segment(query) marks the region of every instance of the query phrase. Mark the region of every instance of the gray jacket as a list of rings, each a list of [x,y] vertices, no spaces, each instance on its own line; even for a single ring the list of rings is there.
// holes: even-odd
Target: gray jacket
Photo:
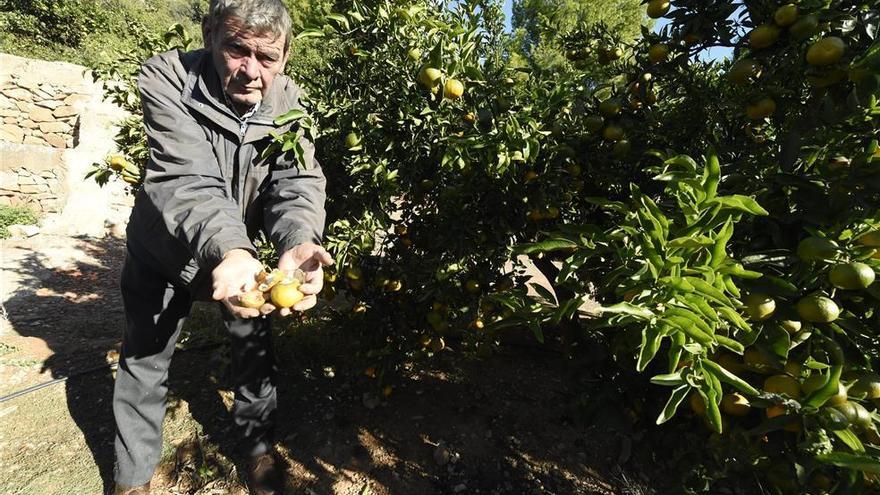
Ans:
[[[325,220],[325,178],[314,156],[314,146],[303,137],[300,142],[305,151],[306,166],[298,165],[292,153],[275,153],[264,159],[259,157],[271,140],[270,131],[277,134],[289,130],[290,125],[276,126],[272,119],[293,108],[302,108],[297,100],[302,91],[289,77],[278,75],[242,135],[239,121],[223,101],[219,78],[207,50],[171,51],[153,57],[144,63],[138,81],[149,148],[149,159],[142,189],[138,193],[127,230],[128,246],[132,253],[162,273],[171,281],[189,286],[195,296],[204,298],[210,285],[210,273],[227,251],[238,247],[255,252],[253,240],[260,230],[264,231],[280,253],[304,242],[320,243]]]

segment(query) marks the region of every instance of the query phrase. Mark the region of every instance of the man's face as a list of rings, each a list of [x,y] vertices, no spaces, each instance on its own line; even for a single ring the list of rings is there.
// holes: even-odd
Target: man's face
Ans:
[[[223,89],[234,105],[242,109],[249,108],[260,101],[268,91],[276,75],[282,72],[287,62],[287,54],[284,49],[285,37],[267,33],[254,33],[241,29],[241,23],[232,18],[218,29],[216,33],[205,32],[205,42],[212,55],[213,61]]]

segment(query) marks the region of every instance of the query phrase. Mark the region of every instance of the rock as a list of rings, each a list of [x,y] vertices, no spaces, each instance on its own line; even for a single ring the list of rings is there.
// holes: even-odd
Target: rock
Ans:
[[[8,116],[3,118],[3,122],[7,124],[17,124],[18,122],[18,118],[14,116]]]
[[[55,120],[55,116],[53,115],[52,111],[46,108],[38,107],[34,107],[29,113],[29,117],[31,121],[38,122],[50,122]]]
[[[18,110],[11,108],[0,108],[0,117],[16,117],[20,115],[20,113]]]
[[[22,88],[15,88],[13,89],[8,89],[3,91],[3,94],[7,97],[14,100],[25,101],[32,101],[33,96],[30,91]]]
[[[19,122],[19,126],[26,129],[34,129],[36,128],[40,125],[28,119],[26,119]]]
[[[15,143],[19,143],[23,141],[24,134],[21,128],[16,125],[8,124],[0,125],[0,140],[10,141]]]
[[[23,79],[19,77],[14,81],[17,86],[25,89],[31,92],[39,88],[39,83],[34,80]]]
[[[36,235],[40,232],[40,228],[35,225],[28,225],[14,224],[7,227],[7,229],[12,237],[24,238],[28,237],[32,237]]]
[[[43,137],[50,145],[56,148],[60,148],[62,149],[67,148],[67,144],[66,140],[62,137],[56,134],[48,134]]]
[[[21,185],[20,188],[21,192],[25,194],[34,194],[49,190],[47,185],[43,184],[27,184],[25,185]]]
[[[34,145],[45,146],[49,144],[46,141],[39,137],[29,135],[24,137],[23,144],[27,144]]]
[[[64,99],[64,104],[70,106],[74,106],[78,104],[82,104],[86,103],[92,99],[89,95],[81,94],[72,94]]]
[[[34,104],[37,106],[47,108],[53,110],[57,109],[63,105],[63,103],[59,101],[51,99],[47,99],[45,100],[39,101]]]
[[[69,124],[62,122],[55,121],[51,122],[44,122],[39,124],[40,131],[47,134],[50,133],[61,133],[61,134],[70,132],[71,128]]]
[[[37,181],[30,174],[24,175],[26,174],[20,174],[18,177],[17,183],[20,185],[30,185],[37,184]]]
[[[53,114],[56,118],[60,118],[73,116],[79,113],[74,107],[65,105],[66,106],[61,106],[54,110]]]

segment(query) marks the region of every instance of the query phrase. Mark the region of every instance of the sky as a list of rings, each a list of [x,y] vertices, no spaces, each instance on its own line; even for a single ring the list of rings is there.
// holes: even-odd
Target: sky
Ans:
[[[724,47],[713,47],[706,50],[704,54],[701,54],[701,59],[708,60],[719,60],[725,58],[730,58],[733,52],[732,48]],[[505,0],[504,4],[505,22],[507,30],[511,31],[512,7],[512,0]],[[657,32],[669,23],[669,20],[665,18],[661,18],[654,24],[654,31]]]

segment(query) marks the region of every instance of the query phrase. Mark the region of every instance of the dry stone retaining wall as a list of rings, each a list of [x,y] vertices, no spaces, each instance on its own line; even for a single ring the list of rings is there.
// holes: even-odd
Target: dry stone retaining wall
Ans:
[[[80,112],[77,104],[88,101],[91,97],[87,94],[77,93],[75,89],[57,86],[48,82],[39,82],[25,76],[12,74],[7,80],[0,80],[0,116],[2,120],[0,127],[0,139],[14,143],[48,146],[61,149],[75,147],[77,116]]]
[[[26,205],[42,213],[56,213],[64,207],[70,187],[68,183],[69,163],[64,154],[79,147],[82,131],[81,118],[89,109],[99,105],[102,99],[101,86],[93,82],[85,67],[61,62],[50,62],[0,54],[0,205]]]

